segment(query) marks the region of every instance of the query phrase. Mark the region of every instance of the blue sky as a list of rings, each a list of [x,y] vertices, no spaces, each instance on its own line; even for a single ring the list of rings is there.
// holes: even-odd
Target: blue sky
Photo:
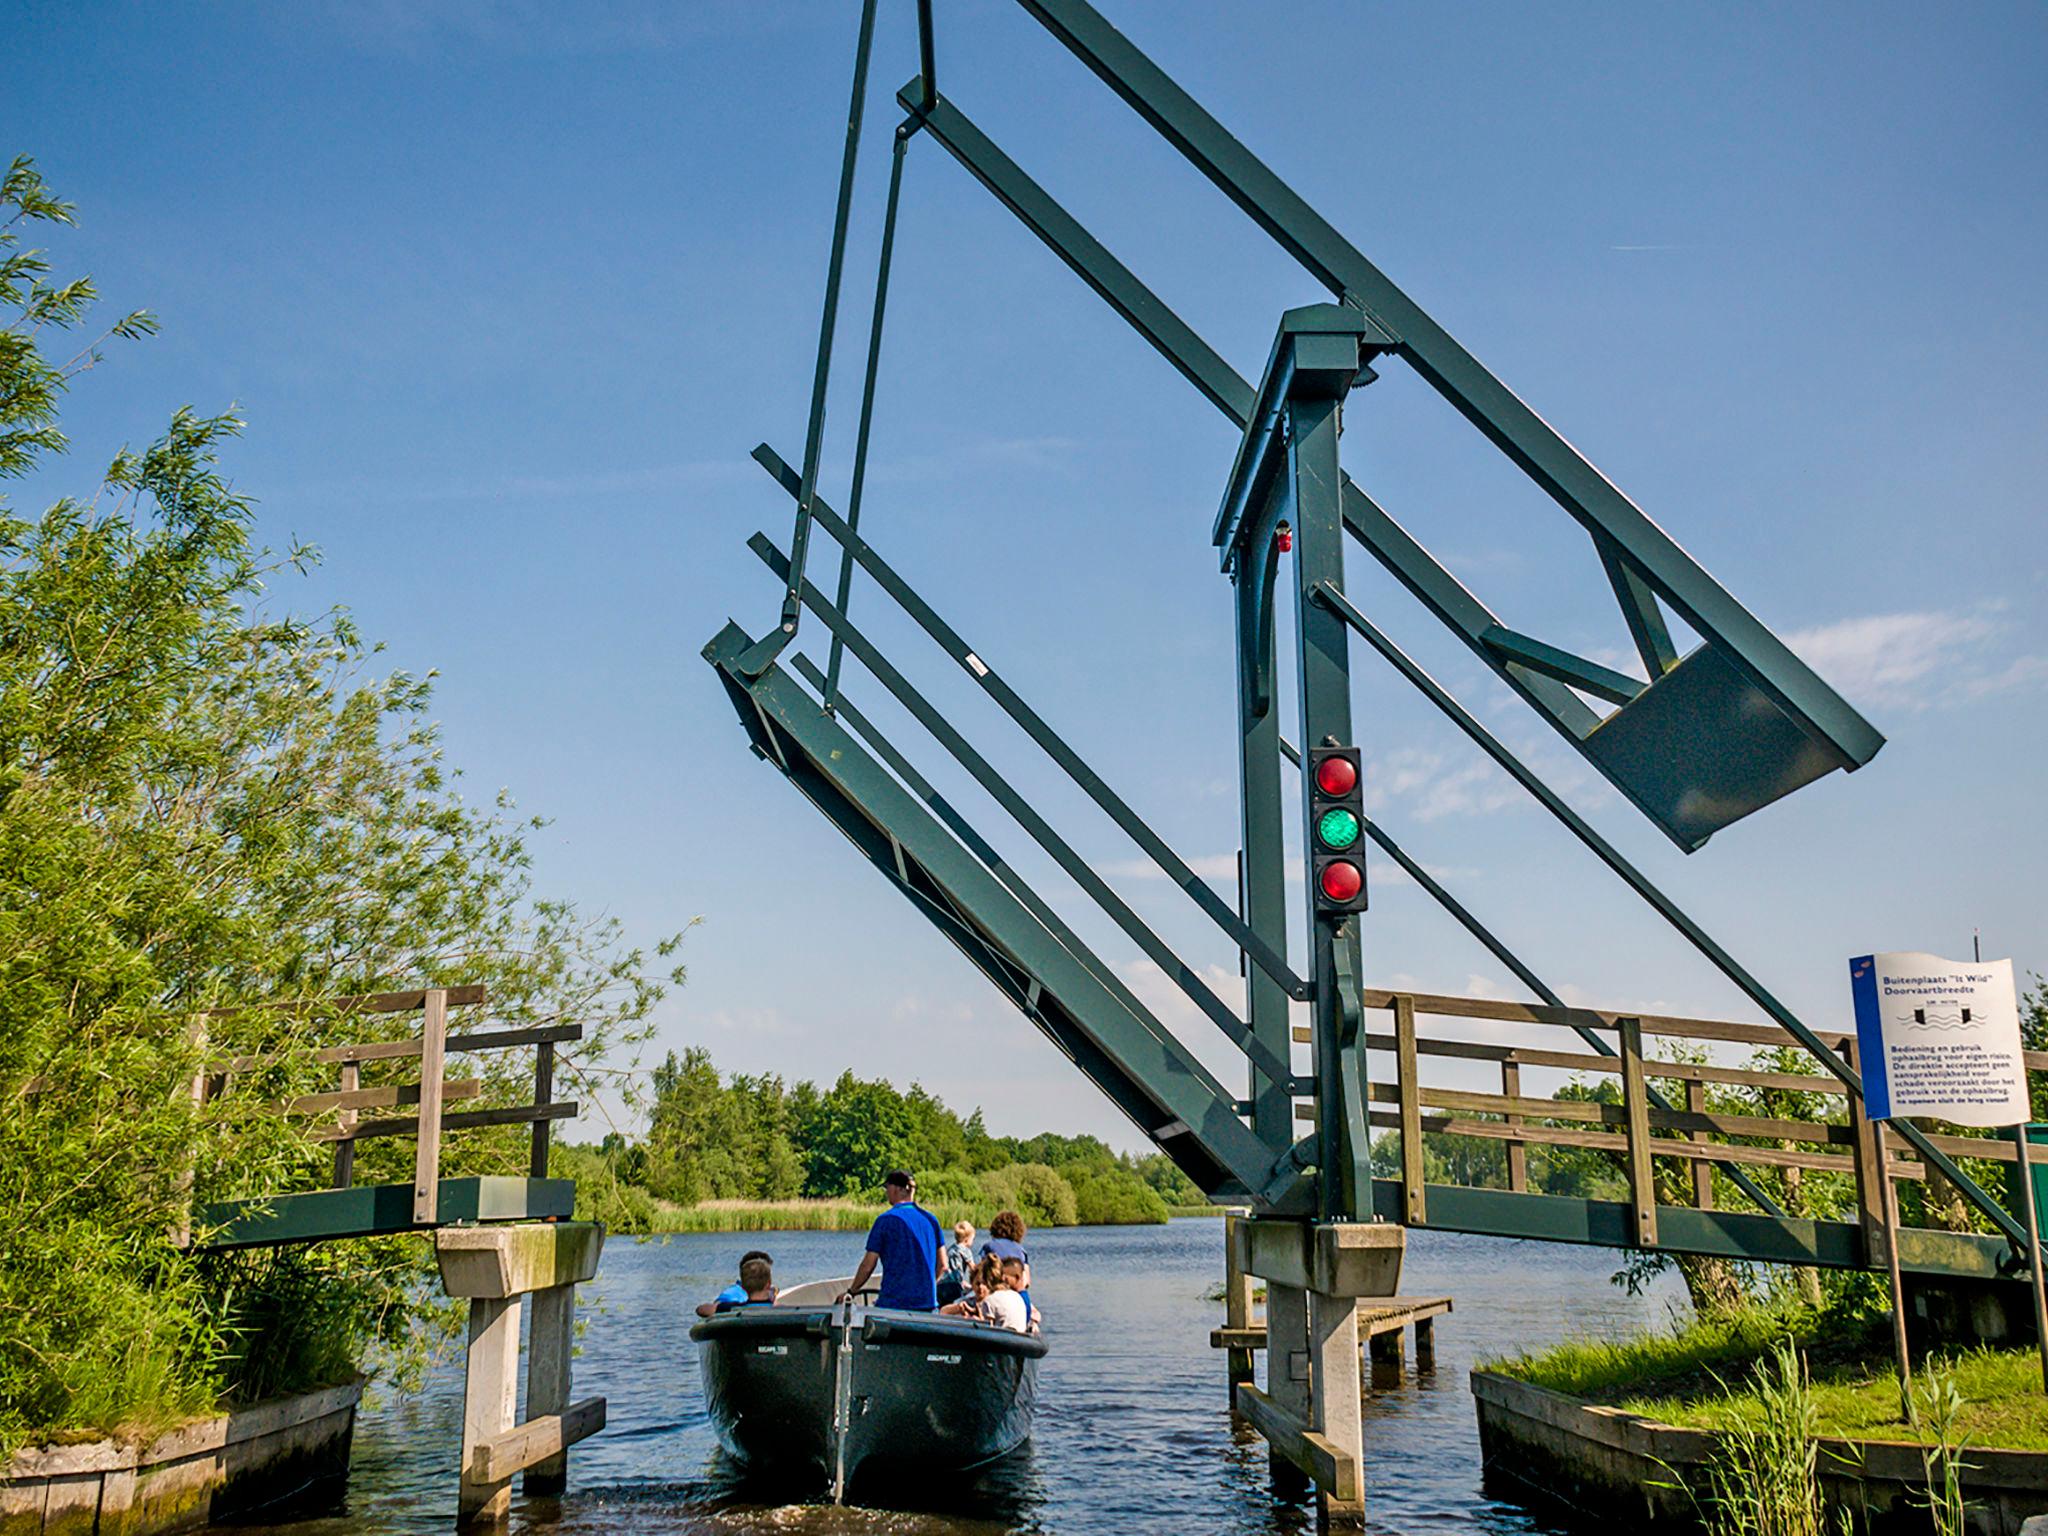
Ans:
[[[82,214],[58,261],[96,273],[111,309],[156,308],[165,330],[78,382],[68,413],[75,459],[17,501],[79,488],[116,445],[150,437],[180,402],[247,414],[230,466],[273,540],[312,539],[327,559],[280,602],[349,605],[395,666],[438,671],[448,753],[480,796],[503,786],[554,821],[538,852],[541,883],[652,937],[691,920],[691,984],[663,1008],[663,1045],[705,1044],[730,1069],[912,1076],[1001,1129],[1136,1134],[746,747],[699,648],[727,617],[767,627],[777,592],[743,542],[757,526],[785,539],[789,503],[746,458],[760,439],[799,455],[853,41],[852,4],[9,6],[0,149],[30,152]],[[2048,241],[2048,12],[2030,5],[1722,7],[1296,4],[1286,8],[1104,0],[1109,15],[1872,718],[1891,741],[1865,771],[1832,776],[1680,857],[1359,554],[1352,593],[1816,1025],[1847,1021],[1844,957],[1875,948],[1984,949],[2044,969],[2042,764],[2048,680],[2048,393],[2041,253]],[[1229,605],[1206,535],[1235,443],[1226,423],[939,150],[912,145],[865,527],[879,546],[1197,866],[1225,872],[1235,841]],[[1256,375],[1280,310],[1324,295],[1015,6],[940,0],[943,88],[1240,368]],[[1361,662],[1356,708],[1375,814],[1573,998],[1749,1019],[1741,1000],[1387,673]],[[1627,647],[1584,536],[1397,364],[1346,415],[1351,472],[1513,626],[1612,659]],[[1234,986],[1235,955],[868,587],[854,614],[1182,950]],[[916,70],[909,0],[885,0],[827,457],[826,493],[843,505],[894,87]],[[1414,888],[1380,878],[1364,939],[1370,976],[1454,993],[1515,990]],[[1123,946],[1103,945],[1219,1067],[1208,1028]],[[963,791],[970,813],[1028,869],[1023,836]],[[934,747],[905,727],[902,741],[947,784]]]

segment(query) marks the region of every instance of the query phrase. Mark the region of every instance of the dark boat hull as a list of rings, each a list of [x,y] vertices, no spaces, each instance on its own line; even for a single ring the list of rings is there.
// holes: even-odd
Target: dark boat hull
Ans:
[[[751,1470],[814,1479],[839,1491],[898,1470],[924,1477],[972,1469],[1006,1455],[1031,1436],[1038,1364],[1046,1349],[1042,1338],[934,1315],[864,1309],[760,1308],[720,1315],[694,1326],[710,1418],[722,1445]]]

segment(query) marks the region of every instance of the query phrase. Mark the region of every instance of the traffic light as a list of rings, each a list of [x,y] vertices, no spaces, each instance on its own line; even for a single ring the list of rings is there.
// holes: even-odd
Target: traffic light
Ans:
[[[1321,747],[1311,749],[1310,764],[1311,785],[1309,831],[1314,909],[1319,916],[1340,917],[1367,909],[1363,850],[1364,816],[1360,751],[1355,747]]]

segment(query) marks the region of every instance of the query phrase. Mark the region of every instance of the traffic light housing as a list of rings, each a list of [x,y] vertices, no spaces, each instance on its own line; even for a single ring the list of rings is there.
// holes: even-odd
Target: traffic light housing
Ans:
[[[1358,747],[1313,747],[1310,756],[1310,806],[1308,832],[1313,910],[1320,916],[1338,918],[1367,909],[1363,843],[1365,825],[1361,755]]]

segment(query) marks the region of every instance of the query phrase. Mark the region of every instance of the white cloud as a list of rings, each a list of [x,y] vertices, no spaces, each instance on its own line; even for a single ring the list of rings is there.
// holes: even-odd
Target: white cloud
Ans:
[[[2001,659],[1996,647],[2013,629],[1999,602],[1989,602],[1955,613],[1927,610],[1868,615],[1802,630],[1787,636],[1787,644],[1842,692],[1858,702],[1898,709],[1922,709],[1941,703],[1975,699],[2048,680],[2048,656],[2029,654]]]
[[[1204,879],[1234,888],[1237,876],[1236,853],[1219,853],[1191,857],[1184,860],[1195,874]],[[1168,878],[1166,872],[1149,857],[1094,865],[1096,872],[1109,879],[1164,880]]]
[[[1132,993],[1169,1030],[1199,1023],[1204,1029],[1214,1029],[1213,1021],[1159,965],[1147,958],[1118,967]],[[1240,1011],[1246,983],[1234,968],[1211,964],[1195,968],[1198,976],[1234,1013]]]
[[[1515,805],[1522,795],[1518,787],[1492,762],[1481,759],[1450,768],[1443,753],[1416,748],[1400,748],[1375,758],[1368,771],[1368,790],[1389,802],[1406,802],[1415,819],[1426,822],[1460,815],[1489,815]]]

